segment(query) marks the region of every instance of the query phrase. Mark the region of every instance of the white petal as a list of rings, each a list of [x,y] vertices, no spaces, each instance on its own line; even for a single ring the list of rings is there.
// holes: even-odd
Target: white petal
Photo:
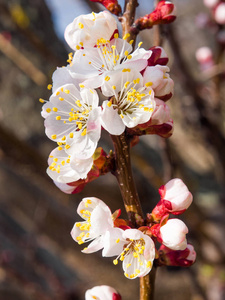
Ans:
[[[112,228],[105,233],[104,238],[104,247],[102,255],[105,257],[117,256],[123,251],[123,247],[124,245],[127,241],[122,237],[123,231],[122,229],[118,228]]]
[[[110,134],[115,135],[119,135],[123,133],[125,129],[125,126],[118,113],[117,109],[113,109],[113,106],[110,107],[106,104],[110,101],[104,101],[103,104],[103,109],[101,115],[101,123],[105,130],[107,130]]]
[[[87,254],[91,253],[96,252],[104,247],[104,241],[102,236],[99,237],[94,239],[87,247],[82,250],[82,252]]]
[[[67,194],[73,194],[71,193],[75,190],[76,186],[72,186],[67,184],[68,183],[60,183],[56,181],[54,181],[54,184],[62,191]]]

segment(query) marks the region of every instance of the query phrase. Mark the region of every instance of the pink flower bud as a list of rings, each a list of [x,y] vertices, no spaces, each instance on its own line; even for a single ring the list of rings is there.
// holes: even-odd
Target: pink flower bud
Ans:
[[[215,21],[219,24],[224,25],[225,23],[225,3],[221,3],[215,8],[214,15]]]
[[[205,70],[208,69],[214,65],[214,63],[212,51],[209,47],[202,47],[197,50],[195,55],[197,60],[200,65],[201,70]]]
[[[95,299],[102,300],[122,300],[121,296],[118,293],[115,289],[109,286],[103,285],[102,286],[98,286],[94,287],[93,288],[86,291],[85,296],[85,300],[91,300]]]
[[[196,253],[193,246],[190,244],[188,244],[186,249],[182,250],[179,250],[175,251],[170,249],[163,245],[162,244],[159,250],[159,261],[164,265],[171,266],[175,266],[188,267],[192,265],[195,262],[196,258]]]
[[[203,3],[204,1],[204,5],[210,8],[212,8],[216,6],[219,2],[219,0],[204,0]]]
[[[174,84],[173,80],[170,78],[169,73],[170,69],[166,66],[158,65],[154,66],[148,66],[145,70],[143,76],[144,80],[144,84],[152,83],[151,84],[151,88],[153,89],[155,96],[156,97],[162,100],[167,100],[171,98],[173,94],[173,90]]]
[[[187,246],[186,234],[188,233],[188,229],[184,222],[178,219],[169,219],[166,224],[161,227],[160,229],[160,233],[159,237],[162,241],[162,245],[163,244],[167,247],[173,250],[184,250]]]
[[[185,185],[181,179],[176,178],[171,180],[166,184],[167,185],[161,187],[159,191],[161,195],[162,201],[166,201],[170,202],[171,208],[167,207],[169,210],[171,213],[183,211],[182,212],[188,208],[192,202],[193,198],[192,194],[189,191],[186,185]]]
[[[156,106],[154,111],[152,115],[150,121],[151,119],[151,125],[158,125],[171,121],[170,110],[167,104],[163,101],[159,99],[155,98],[155,100]]]

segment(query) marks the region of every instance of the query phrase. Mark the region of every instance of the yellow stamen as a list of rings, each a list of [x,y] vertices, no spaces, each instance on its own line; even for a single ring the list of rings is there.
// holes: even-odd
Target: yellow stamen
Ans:
[[[79,28],[82,29],[84,28],[84,25],[80,22],[78,25]]]

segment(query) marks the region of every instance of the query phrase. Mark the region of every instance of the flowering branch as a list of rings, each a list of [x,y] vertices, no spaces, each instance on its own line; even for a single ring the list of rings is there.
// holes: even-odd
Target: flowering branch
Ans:
[[[52,94],[49,101],[39,99],[43,106],[42,115],[45,119],[46,135],[57,143],[57,147],[49,154],[47,173],[64,193],[76,193],[82,190],[87,183],[108,172],[116,176],[120,189],[126,211],[128,215],[128,220],[119,219],[121,210],[119,209],[112,213],[109,207],[101,200],[95,197],[83,198],[76,211],[83,220],[75,223],[71,232],[72,238],[79,244],[91,242],[81,251],[87,254],[102,250],[102,257],[117,257],[112,261],[116,266],[121,260],[125,277],[131,279],[140,278],[140,300],[153,300],[156,266],[165,265],[191,265],[195,259],[195,253],[192,247],[188,248],[186,236],[188,228],[180,219],[169,219],[169,214],[179,215],[185,211],[192,202],[192,196],[183,182],[175,178],[159,188],[160,200],[153,210],[144,217],[133,177],[130,156],[130,147],[135,145],[142,134],[156,134],[167,138],[172,134],[173,126],[169,108],[165,102],[173,96],[173,84],[167,65],[168,58],[162,47],[153,47],[148,50],[141,48],[142,41],[133,52],[132,46],[137,34],[133,26],[136,6],[138,5],[137,0],[126,0],[124,16],[121,18],[123,30],[123,38],[119,38],[116,20],[108,11],[79,16],[65,29],[65,38],[68,44],[75,52],[69,54],[68,65],[63,68],[58,68],[53,74]],[[105,293],[116,300],[120,300],[120,295],[110,288],[103,286],[86,292],[86,299],[97,298],[105,300]],[[106,154],[102,148],[97,148],[103,127],[112,137],[115,153]],[[157,6],[160,11],[160,18],[166,18],[168,1],[161,1]],[[99,1],[104,4],[117,3],[117,1]],[[161,249],[157,250],[156,242],[162,243]],[[99,96],[99,92],[104,98],[103,102]]]

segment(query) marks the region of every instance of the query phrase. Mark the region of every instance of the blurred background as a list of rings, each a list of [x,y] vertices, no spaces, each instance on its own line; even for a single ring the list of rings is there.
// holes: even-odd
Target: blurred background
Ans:
[[[81,247],[72,240],[70,233],[72,226],[79,218],[76,213],[77,206],[83,197],[90,196],[98,197],[107,203],[113,211],[121,207],[121,196],[115,179],[110,173],[87,185],[80,194],[66,195],[56,188],[46,173],[48,155],[55,146],[46,136],[38,98],[48,99],[50,95],[47,85],[51,82],[51,76],[56,67],[65,65],[70,50],[63,41],[64,29],[77,15],[105,9],[102,5],[83,0],[0,0],[0,300],[37,300],[64,300],[83,299],[86,290],[96,285],[111,285],[122,295],[123,300],[138,299],[139,287],[138,280],[129,280],[125,279],[120,265],[114,266],[111,259],[102,258],[100,253],[85,255],[81,253]],[[224,191],[225,167],[224,117],[225,83],[225,61],[224,57],[225,35],[223,26],[214,22],[213,11],[204,5],[202,1],[186,0],[172,1],[177,7],[177,19],[173,24],[162,27],[163,45],[170,59],[171,76],[175,83],[175,95],[168,103],[171,109],[175,127],[173,136],[167,140],[157,136],[144,136],[132,150],[133,171],[145,213],[150,212],[159,199],[157,189],[171,178],[178,177],[183,179],[194,196],[193,204],[181,217],[189,227],[188,241],[194,245],[197,253],[197,262],[190,268],[159,268],[156,277],[156,300],[225,300],[225,239],[224,235],[225,223],[225,195]],[[140,37],[146,49],[153,46],[154,30],[146,30],[141,33]],[[150,13],[153,7],[153,1],[143,0],[137,10],[139,16]],[[211,48],[211,56],[204,60],[200,53],[196,58],[196,50],[205,46]],[[113,148],[109,139],[105,133],[100,144],[107,151]]]

